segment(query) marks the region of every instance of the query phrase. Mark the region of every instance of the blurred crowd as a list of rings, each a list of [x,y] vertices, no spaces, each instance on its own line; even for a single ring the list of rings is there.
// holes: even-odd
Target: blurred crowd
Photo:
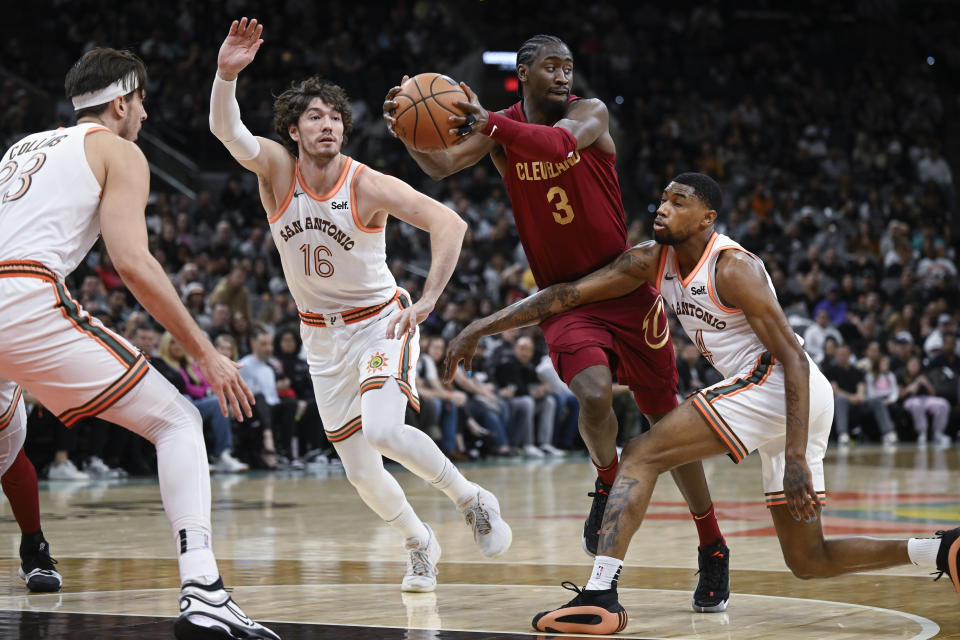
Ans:
[[[869,440],[891,447],[902,440],[949,447],[958,425],[958,224],[953,170],[958,158],[960,48],[952,36],[960,17],[950,4],[930,2],[809,3],[803,9],[783,10],[778,3],[677,2],[665,10],[652,3],[551,3],[550,18],[541,24],[502,19],[502,2],[477,3],[464,30],[460,6],[434,1],[394,2],[384,15],[373,5],[231,2],[128,3],[120,13],[102,0],[83,0],[28,24],[7,40],[0,83],[0,136],[7,145],[26,132],[70,122],[70,108],[61,97],[63,73],[82,51],[97,44],[133,47],[148,63],[148,130],[197,161],[207,178],[195,199],[166,189],[156,177],[147,210],[152,249],[195,318],[224,351],[244,360],[249,383],[260,398],[256,417],[242,425],[217,417],[204,381],[181,348],[139,309],[99,246],[68,282],[81,304],[165,366],[206,416],[212,468],[225,471],[327,464],[332,456],[316,411],[308,370],[301,356],[296,305],[287,291],[252,177],[237,167],[207,129],[207,102],[217,48],[232,18],[245,14],[262,18],[267,41],[238,86],[243,119],[254,133],[271,132],[271,99],[292,80],[318,72],[344,85],[352,99],[356,128],[347,151],[378,170],[394,174],[446,203],[471,225],[455,275],[432,315],[423,323],[418,382],[424,410],[407,418],[431,433],[451,457],[559,455],[578,448],[576,401],[553,371],[537,328],[485,339],[472,373],[443,386],[437,372],[446,342],[468,323],[536,290],[513,225],[509,199],[495,170],[487,161],[439,183],[425,177],[379,121],[382,96],[405,73],[449,69],[473,49],[514,49],[539,30],[562,36],[574,51],[578,91],[603,99],[611,113],[631,241],[646,240],[660,191],[673,175],[690,169],[713,175],[726,192],[718,227],[764,260],[789,320],[836,388],[836,438],[842,449]],[[31,425],[28,449],[39,465],[124,468],[135,474],[150,471],[149,454],[133,439],[92,420],[68,433]],[[387,225],[388,258],[399,283],[416,297],[429,265],[427,235],[400,223]],[[683,395],[719,380],[675,321],[671,324]],[[646,425],[627,391],[618,388],[616,407],[624,441]],[[33,405],[31,420],[55,420]]]

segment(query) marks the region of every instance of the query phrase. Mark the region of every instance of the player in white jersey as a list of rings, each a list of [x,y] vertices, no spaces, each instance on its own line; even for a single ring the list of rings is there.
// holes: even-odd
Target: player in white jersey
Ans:
[[[626,627],[627,617],[617,598],[616,585],[628,544],[642,522],[658,475],[680,465],[726,452],[736,463],[756,448],[761,455],[765,496],[787,565],[800,578],[822,578],[910,563],[925,565],[948,574],[960,596],[957,564],[960,553],[960,528],[937,533],[937,538],[898,540],[861,537],[824,540],[819,514],[824,502],[823,459],[833,411],[831,386],[803,350],[783,313],[762,262],[713,228],[723,197],[716,182],[704,174],[683,173],[665,188],[654,225],[655,240],[633,247],[609,265],[573,283],[557,284],[490,316],[475,321],[450,343],[443,377],[449,379],[460,361],[470,362],[479,337],[542,321],[547,317],[584,304],[623,296],[645,282],[654,283],[700,350],[727,379],[693,395],[624,449],[618,477],[609,497],[593,572],[587,586],[566,606],[534,616],[533,625],[537,630],[599,634],[615,633]]]
[[[180,613],[173,630],[180,640],[214,637],[278,639],[277,635],[247,618],[224,589],[211,546],[209,470],[199,413],[124,339],[90,316],[72,297],[63,283],[101,234],[118,273],[143,306],[161,322],[195,358],[220,399],[225,414],[229,405],[240,420],[242,410],[249,416],[251,396],[232,361],[218,354],[181,303],[164,271],[148,250],[144,210],[149,190],[149,169],[144,155],[134,143],[146,114],[143,103],[147,72],[141,60],[129,52],[100,48],[87,52],[68,72],[64,86],[79,119],[75,126],[30,135],[9,148],[0,162],[0,347],[0,403],[16,402],[21,385],[69,427],[84,417],[97,415],[139,434],[156,445],[161,498],[174,535],[181,578]],[[0,430],[0,474],[10,465],[24,438],[24,414],[21,400],[10,423]]]
[[[464,516],[483,555],[493,558],[508,550],[512,532],[501,516],[495,495],[466,480],[425,433],[404,423],[406,403],[419,407],[413,372],[419,352],[418,323],[428,317],[455,267],[466,225],[454,212],[398,180],[375,171],[340,153],[352,124],[348,99],[340,87],[314,77],[296,84],[276,98],[274,128],[284,144],[252,135],[243,125],[235,95],[236,77],[254,58],[261,44],[262,25],[245,18],[233,22],[221,47],[211,97],[210,128],[240,164],[257,175],[261,199],[280,255],[285,277],[300,311],[302,335],[322,422],[341,459],[347,477],[370,508],[407,540],[408,566],[401,587],[407,591],[433,591],[441,548],[430,528],[417,517],[396,480],[384,469],[381,454],[395,460],[447,495]],[[390,215],[430,233],[432,260],[421,297],[414,303],[407,292],[398,288],[386,262],[384,227]]]

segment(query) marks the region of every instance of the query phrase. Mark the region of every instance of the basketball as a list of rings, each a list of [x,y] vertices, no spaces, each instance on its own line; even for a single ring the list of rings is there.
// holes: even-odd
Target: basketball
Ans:
[[[401,91],[393,98],[397,102],[395,130],[400,139],[418,151],[427,152],[443,150],[455,143],[457,136],[447,132],[452,128],[447,119],[452,115],[461,116],[465,113],[454,104],[458,101],[466,101],[467,97],[457,82],[447,76],[435,73],[422,73],[408,79],[401,87]]]

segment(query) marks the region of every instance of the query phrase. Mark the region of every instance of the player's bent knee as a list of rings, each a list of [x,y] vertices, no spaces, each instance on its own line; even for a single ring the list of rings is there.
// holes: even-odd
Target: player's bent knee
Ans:
[[[803,580],[807,580],[830,577],[837,574],[831,568],[831,564],[823,554],[818,552],[813,554],[801,553],[784,553],[784,560],[790,570],[796,578]]]
[[[633,468],[651,468],[662,474],[674,467],[664,454],[663,450],[657,448],[647,434],[642,435],[628,442],[621,453],[620,467],[624,472],[628,472]]]

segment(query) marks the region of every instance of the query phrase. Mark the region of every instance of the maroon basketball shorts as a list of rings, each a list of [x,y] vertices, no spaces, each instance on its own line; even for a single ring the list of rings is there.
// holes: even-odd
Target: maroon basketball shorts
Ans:
[[[562,379],[568,384],[580,372],[593,365],[609,366],[618,381],[631,389],[641,411],[648,415],[663,415],[677,406],[677,369],[665,308],[661,297],[651,286],[642,288],[624,297],[583,306],[548,319],[541,324],[552,361]]]

